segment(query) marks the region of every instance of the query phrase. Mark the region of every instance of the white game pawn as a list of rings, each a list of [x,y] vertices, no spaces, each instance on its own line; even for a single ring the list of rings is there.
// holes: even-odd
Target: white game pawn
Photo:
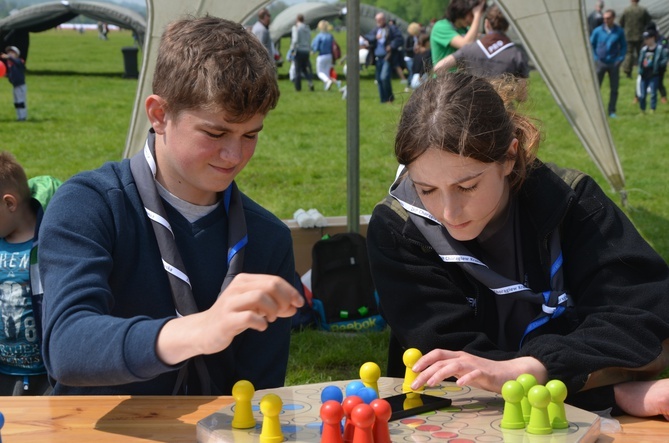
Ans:
[[[233,428],[242,429],[254,428],[256,426],[256,422],[252,412],[251,400],[255,392],[254,386],[248,380],[240,380],[234,384],[231,392],[236,402],[235,404],[234,413],[231,425]]]

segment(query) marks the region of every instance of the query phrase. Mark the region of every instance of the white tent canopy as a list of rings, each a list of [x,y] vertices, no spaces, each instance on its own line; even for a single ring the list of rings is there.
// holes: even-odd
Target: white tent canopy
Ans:
[[[595,73],[585,19],[586,13],[583,0],[541,0],[530,2],[522,0],[499,0],[499,5],[512,24],[560,107],[589,154],[614,190],[621,192],[624,188],[624,175],[614,145],[604,110]]]
[[[75,18],[80,15],[102,22],[133,30],[140,43],[144,41],[146,26],[146,21],[139,13],[117,5],[91,1],[53,1],[29,6],[19,10],[0,20],[0,39],[3,45],[15,45],[20,49],[23,58],[27,57],[29,42],[29,34],[35,32],[41,32],[58,26]]]

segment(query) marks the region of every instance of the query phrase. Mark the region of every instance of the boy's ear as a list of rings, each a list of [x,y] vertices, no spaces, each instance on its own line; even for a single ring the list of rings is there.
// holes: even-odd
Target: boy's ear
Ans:
[[[158,134],[163,134],[167,123],[165,100],[157,95],[153,94],[148,96],[145,103],[146,112],[150,123],[157,135]]]
[[[2,197],[2,201],[11,212],[15,211],[18,206],[18,202],[16,198],[13,194],[4,194]]]

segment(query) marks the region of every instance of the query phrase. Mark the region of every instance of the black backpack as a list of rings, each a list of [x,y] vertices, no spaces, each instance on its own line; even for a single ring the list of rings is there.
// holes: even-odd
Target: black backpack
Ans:
[[[314,309],[317,314],[317,322],[321,328],[330,331],[362,331],[381,330],[385,328],[385,322],[379,314],[378,300],[371,276],[365,238],[357,233],[342,233],[331,236],[327,236],[315,243],[312,252],[312,270],[311,281]]]

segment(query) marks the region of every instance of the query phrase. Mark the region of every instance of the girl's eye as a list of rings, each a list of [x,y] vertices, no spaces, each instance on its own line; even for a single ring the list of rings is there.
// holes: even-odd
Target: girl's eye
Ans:
[[[472,192],[477,189],[477,185],[474,185],[470,187],[458,187],[461,192],[466,192],[464,193],[471,192]]]
[[[434,189],[430,189],[426,190],[424,189],[420,189],[420,194],[426,196],[432,194],[434,191]]]

